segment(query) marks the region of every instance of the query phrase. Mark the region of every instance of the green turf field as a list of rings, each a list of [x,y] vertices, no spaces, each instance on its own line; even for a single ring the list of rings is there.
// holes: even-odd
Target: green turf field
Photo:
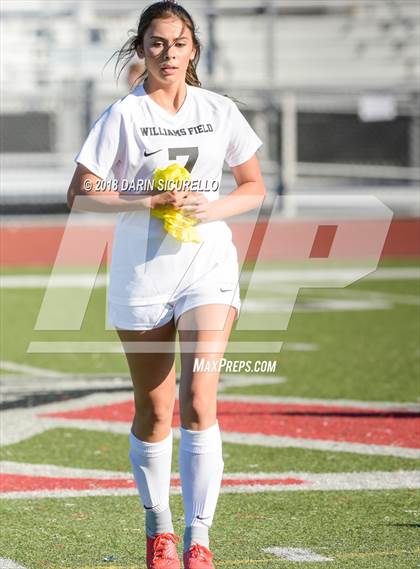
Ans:
[[[420,550],[416,541],[418,530],[418,502],[412,491],[395,491],[388,492],[319,493],[315,492],[283,494],[221,495],[216,518],[212,531],[212,543],[217,567],[270,568],[276,567],[290,569],[307,564],[280,560],[261,552],[261,547],[283,546],[292,547],[307,547],[326,557],[334,557],[334,561],[308,565],[336,569],[410,569],[416,567]],[[3,551],[9,556],[34,569],[113,567],[139,569],[145,569],[143,550],[144,535],[137,498],[82,498],[77,499],[9,502],[2,505],[3,515],[9,521],[2,533]],[[182,508],[180,496],[173,496],[171,500],[175,531],[182,532]],[[101,560],[112,555],[116,561],[107,564]]]
[[[254,314],[262,330],[232,332],[232,341],[282,341],[286,343],[280,353],[228,354],[229,359],[277,360],[276,376],[286,377],[285,383],[227,386],[222,393],[233,395],[293,397],[410,403],[419,401],[420,357],[420,285],[418,280],[401,278],[389,280],[361,280],[345,288],[306,288],[301,290],[287,331],[264,331],[265,314]],[[413,569],[420,566],[420,549],[417,535],[420,524],[420,504],[418,490],[401,488],[389,490],[309,491],[263,492],[221,495],[211,535],[216,567],[271,568],[291,568],[309,566],[337,569]],[[137,497],[132,496],[80,497],[1,500],[0,559],[11,559],[28,569],[144,569],[144,540],[143,517]],[[105,288],[97,288],[92,295],[82,329],[78,332],[33,330],[44,292],[42,288],[1,288],[1,359],[7,362],[70,374],[127,375],[128,371],[124,356],[115,354],[72,354],[26,353],[31,341],[118,341],[115,332],[104,330]],[[274,448],[224,442],[225,473],[278,473],[285,472],[338,473],[419,471],[420,461],[413,458],[293,447]],[[127,435],[68,427],[64,422],[62,428],[55,427],[0,449],[0,461],[124,472],[129,472]],[[333,560],[314,563],[286,561],[262,550],[263,548],[305,548]],[[381,301],[385,305],[342,310],[333,309],[307,310],[311,303],[331,301]],[[179,494],[171,497],[176,532],[182,533],[182,503]],[[48,274],[48,269],[2,269],[2,276]],[[417,260],[386,260],[379,267],[399,268],[419,266]],[[278,300],[282,293],[262,288],[252,291],[253,298]],[[288,344],[309,344],[315,346],[310,352],[287,349]],[[3,371],[8,378],[26,375],[27,370]],[[173,471],[178,471],[177,458],[178,441],[174,441]],[[279,269],[272,265],[265,269]]]
[[[48,464],[57,464],[68,467],[124,471],[130,471],[128,456],[128,439],[125,435],[68,429],[53,429],[24,441],[0,449],[0,460]],[[251,447],[238,444],[224,443],[223,452],[226,472],[270,472],[287,471],[336,472],[355,472],[375,470],[384,471],[415,469],[420,468],[420,460],[387,456],[372,456],[341,452],[333,452],[292,448],[279,448]],[[177,460],[178,441],[174,440],[173,472],[178,470]]]
[[[233,331],[231,341],[276,341],[310,343],[316,344],[320,348],[312,352],[282,351],[278,354],[250,354],[250,359],[277,359],[277,375],[287,375],[289,381],[280,385],[240,387],[240,393],[395,401],[416,401],[419,394],[417,379],[419,371],[419,302],[404,303],[407,295],[411,298],[420,296],[420,282],[415,280],[369,281],[362,280],[343,289],[301,289],[298,296],[298,304],[310,299],[342,298],[351,293],[377,293],[389,295],[393,303],[392,309],[384,310],[297,312],[292,314],[288,329],[284,331],[264,331],[264,316],[260,317],[261,331]],[[117,341],[116,332],[104,330],[105,287],[94,290],[80,331],[33,331],[44,293],[44,289],[1,289],[2,320],[1,351],[3,359],[35,366],[74,373],[129,373],[123,355],[102,353],[84,354],[44,354],[26,353],[30,341]],[[405,261],[381,262],[380,267],[416,266],[415,262]],[[230,359],[240,358],[239,354],[229,354]],[[263,290],[253,291],[253,295],[264,294]],[[276,299],[279,295],[264,293]],[[231,393],[239,392],[234,388],[230,388]]]

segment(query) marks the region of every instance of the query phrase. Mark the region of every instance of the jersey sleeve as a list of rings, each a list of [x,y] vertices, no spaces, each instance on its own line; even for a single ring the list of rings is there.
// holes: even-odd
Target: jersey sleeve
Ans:
[[[114,164],[118,159],[122,149],[124,140],[123,141],[122,115],[116,102],[106,109],[94,123],[81,149],[74,159],[75,162],[82,164],[100,178],[105,179],[108,175]]]
[[[234,102],[230,100],[229,127],[230,133],[225,160],[229,167],[235,167],[247,161],[253,156],[263,143],[251,127]]]

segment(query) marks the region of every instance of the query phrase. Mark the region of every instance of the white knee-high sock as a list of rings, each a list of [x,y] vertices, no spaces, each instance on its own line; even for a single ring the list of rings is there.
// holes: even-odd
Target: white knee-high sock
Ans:
[[[173,532],[173,528],[169,503],[173,434],[172,430],[166,439],[156,443],[152,443],[139,440],[131,431],[130,436],[130,450],[129,455],[136,483],[146,514],[146,531],[148,536],[153,537],[159,533]]]
[[[206,430],[196,431],[180,428],[181,438],[179,453],[179,460],[185,518],[184,550],[188,549],[193,541],[209,548],[208,531],[212,524],[220,490],[224,464],[222,454],[222,442],[218,422]]]

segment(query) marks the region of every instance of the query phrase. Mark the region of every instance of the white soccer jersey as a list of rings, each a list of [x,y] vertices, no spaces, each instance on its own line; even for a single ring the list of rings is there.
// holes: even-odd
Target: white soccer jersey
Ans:
[[[97,176],[104,179],[114,178],[122,193],[147,191],[156,168],[164,168],[175,162],[190,170],[192,190],[204,192],[209,201],[218,199],[224,161],[231,167],[242,164],[253,156],[262,143],[236,106],[229,98],[204,89],[187,85],[186,99],[177,113],[172,115],[150,98],[142,85],[107,108],[94,124],[75,161],[84,165]],[[226,263],[226,279],[233,278],[237,269],[236,250],[232,242],[230,229],[224,221],[200,223],[196,226],[202,240],[200,243],[181,243],[164,231],[162,220],[152,216],[148,208],[135,211],[119,213],[115,230],[108,296],[109,300],[118,304],[130,305],[168,302],[209,272],[215,266]]]

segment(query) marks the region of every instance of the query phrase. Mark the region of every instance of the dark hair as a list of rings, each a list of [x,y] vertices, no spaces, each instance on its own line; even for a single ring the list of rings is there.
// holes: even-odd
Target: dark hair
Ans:
[[[141,14],[136,33],[127,40],[120,50],[116,51],[111,58],[117,55],[117,59],[114,70],[118,80],[121,73],[136,52],[138,48],[143,46],[144,36],[153,19],[167,18],[173,16],[180,19],[188,28],[191,32],[194,46],[196,50],[194,59],[189,62],[186,74],[186,83],[193,86],[201,87],[201,83],[197,77],[196,68],[200,58],[201,50],[200,42],[197,36],[197,29],[192,18],[185,8],[173,1],[162,1],[156,2],[145,8]],[[147,69],[139,76],[139,81],[147,78]],[[117,75],[118,66],[121,66]]]

